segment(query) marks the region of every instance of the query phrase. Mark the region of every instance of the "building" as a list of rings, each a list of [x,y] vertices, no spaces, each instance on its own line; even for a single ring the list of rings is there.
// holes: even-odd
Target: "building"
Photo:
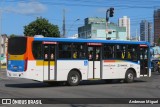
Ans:
[[[88,39],[88,38],[97,39],[107,39],[105,38],[117,39],[126,40],[126,28],[124,27],[120,27],[113,23],[108,23],[106,28],[106,19],[104,18],[99,18],[95,17],[97,18],[86,18],[84,21],[84,26],[78,28],[78,36],[79,38],[83,38]]]
[[[160,37],[160,9],[158,9],[154,11],[154,43],[157,44],[158,44],[158,41]]]
[[[127,38],[126,27],[120,27],[114,23],[108,23],[108,29],[107,38],[111,38],[113,40],[127,40]]]
[[[120,27],[126,27],[127,37],[129,41],[131,37],[130,34],[130,18],[126,17],[128,16],[123,16],[123,18],[119,18],[118,23]]]
[[[147,20],[142,20],[140,24],[140,40],[142,41],[146,41],[151,43],[152,44],[153,43],[152,38],[152,26],[151,22],[145,21]]]
[[[106,38],[106,22],[105,18],[86,18],[84,21],[84,26],[78,28],[78,37],[81,38],[86,38],[84,39],[91,38]]]
[[[1,44],[0,47],[0,57],[1,63],[6,63],[6,58],[7,48],[8,38],[6,34],[4,34],[0,36],[0,41],[1,39],[0,44]]]

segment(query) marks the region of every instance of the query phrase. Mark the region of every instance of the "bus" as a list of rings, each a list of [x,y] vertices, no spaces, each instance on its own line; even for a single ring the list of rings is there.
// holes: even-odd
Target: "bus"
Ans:
[[[9,38],[8,43],[7,66],[7,77],[14,77],[30,79],[50,83],[57,81],[63,81],[67,82],[71,86],[75,86],[79,84],[83,80],[103,80],[108,81],[115,80],[123,80],[128,83],[133,82],[135,78],[146,77],[151,77],[150,50],[150,45],[148,42],[138,41],[139,42],[133,41],[104,40],[84,39],[58,38],[46,37],[25,37],[15,37]]]

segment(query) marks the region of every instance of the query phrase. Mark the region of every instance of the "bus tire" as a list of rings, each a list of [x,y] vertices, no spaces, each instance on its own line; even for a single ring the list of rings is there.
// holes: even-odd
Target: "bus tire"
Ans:
[[[69,86],[77,86],[79,84],[80,80],[80,75],[77,71],[73,70],[68,74],[67,83]]]
[[[127,83],[132,83],[134,80],[134,72],[130,69],[128,69],[125,75],[125,80],[123,80]]]

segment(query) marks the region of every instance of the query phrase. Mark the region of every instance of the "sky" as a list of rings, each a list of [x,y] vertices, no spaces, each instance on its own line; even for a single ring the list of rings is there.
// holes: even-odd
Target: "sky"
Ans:
[[[23,34],[24,28],[24,26],[27,25],[33,21],[38,17],[42,17],[47,19],[51,23],[58,26],[61,33],[62,35],[62,29],[63,11],[65,8],[66,26],[66,35],[69,36],[73,35],[78,33],[78,27],[83,26],[84,24],[84,19],[88,17],[96,17],[105,18],[106,16],[106,10],[110,8],[110,7],[114,7],[114,17],[110,18],[110,22],[114,22],[114,23],[118,24],[118,18],[120,18],[124,16],[128,16],[130,18],[131,22],[131,35],[134,36],[136,35],[136,30],[139,35],[139,28],[141,20],[146,20],[153,23],[153,16],[154,10],[160,8],[160,0],[0,0],[0,33],[9,35],[13,34],[18,35],[25,35]]]

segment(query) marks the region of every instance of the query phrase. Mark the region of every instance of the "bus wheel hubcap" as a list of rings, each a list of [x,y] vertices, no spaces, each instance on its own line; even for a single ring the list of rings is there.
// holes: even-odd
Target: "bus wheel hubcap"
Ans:
[[[76,83],[78,80],[78,76],[76,75],[72,75],[71,79],[72,83]]]
[[[131,73],[128,74],[128,79],[132,80],[133,78],[133,74]]]

